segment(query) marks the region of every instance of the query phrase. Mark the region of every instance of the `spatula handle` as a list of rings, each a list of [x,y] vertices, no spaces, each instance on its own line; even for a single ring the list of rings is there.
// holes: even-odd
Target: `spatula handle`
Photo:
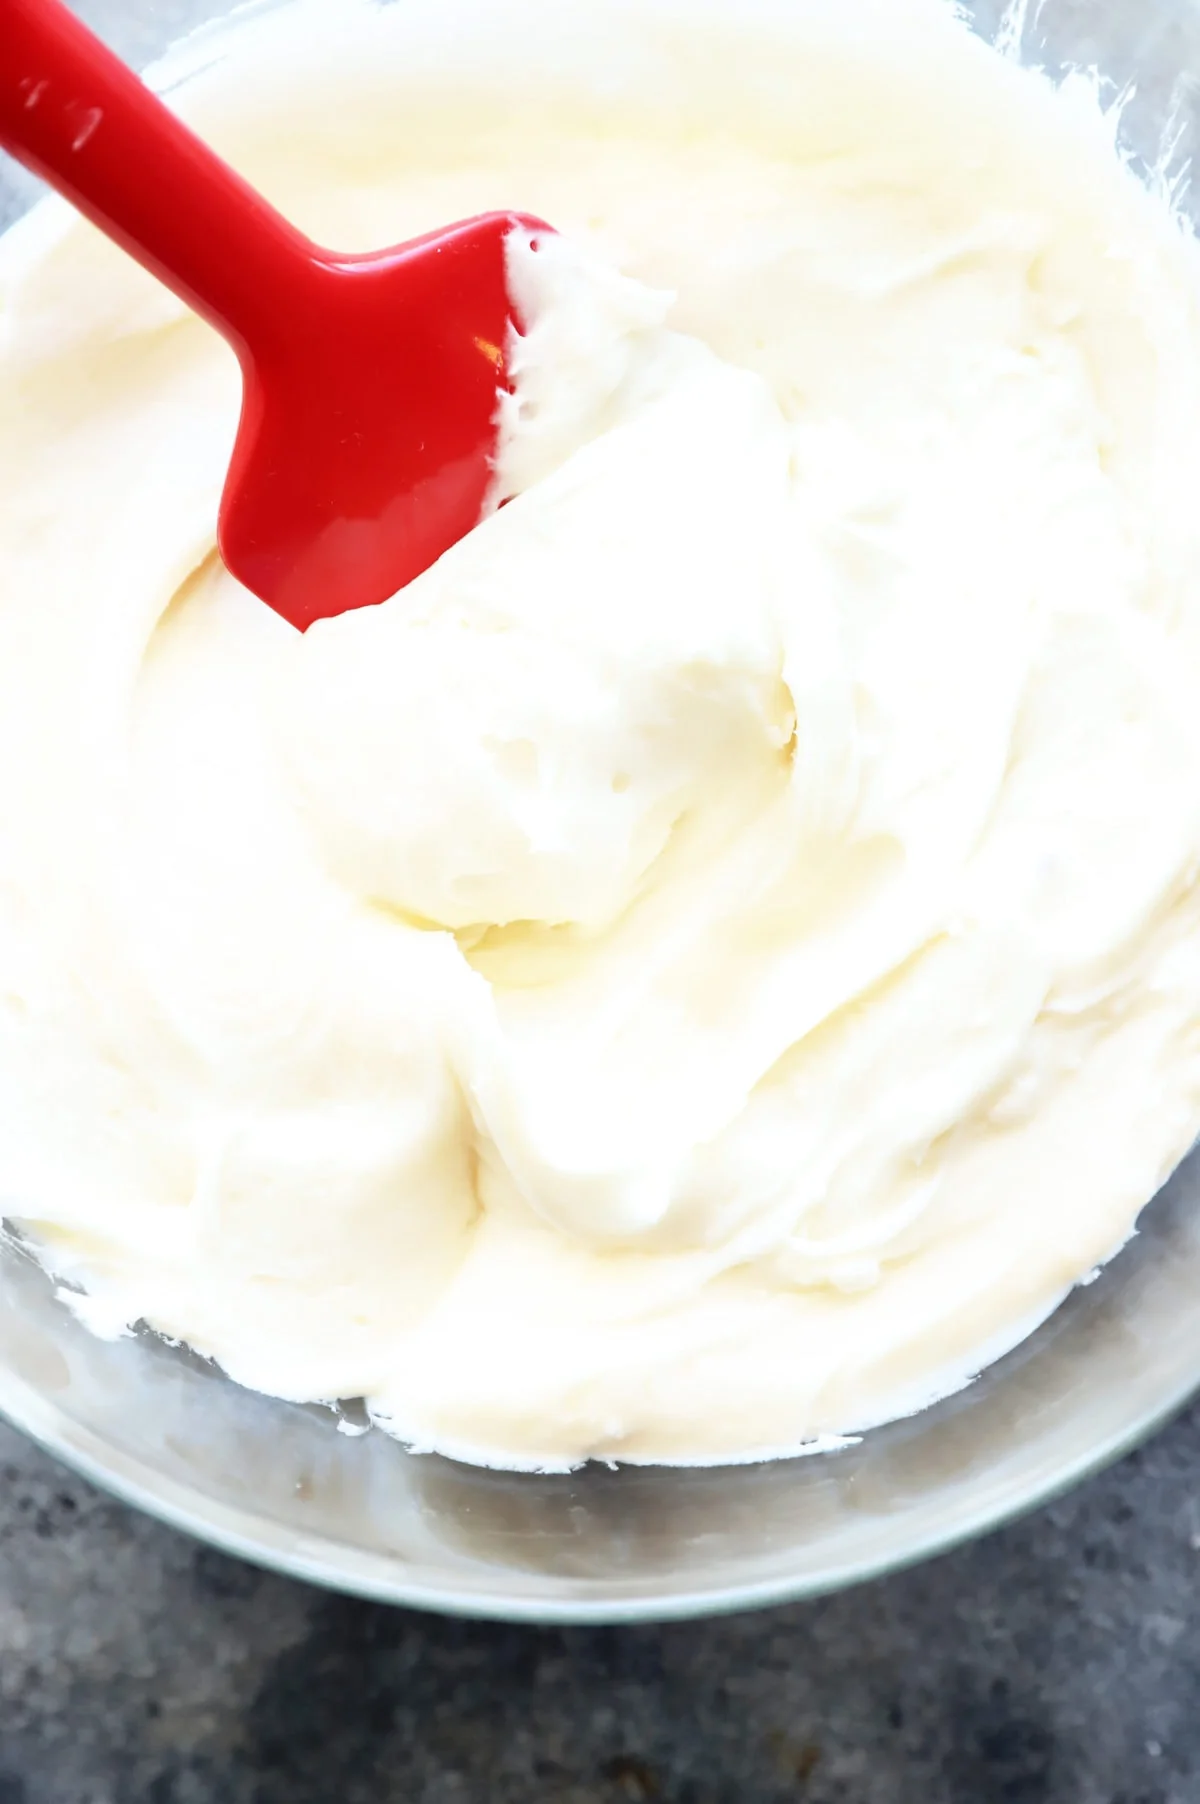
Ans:
[[[0,144],[59,192],[194,309],[224,333],[240,353],[269,341],[289,287],[303,280],[320,253],[198,137],[59,0],[0,0]]]

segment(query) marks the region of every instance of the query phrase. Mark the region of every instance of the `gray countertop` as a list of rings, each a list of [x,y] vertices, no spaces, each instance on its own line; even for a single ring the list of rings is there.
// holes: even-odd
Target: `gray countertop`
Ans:
[[[205,1550],[105,1497],[0,1426],[0,1804],[650,1804],[1196,1804],[1200,1785],[1200,1406],[1137,1455],[1047,1510],[933,1564],[818,1603],[712,1622],[613,1629],[541,1630],[449,1621],[326,1595]]]

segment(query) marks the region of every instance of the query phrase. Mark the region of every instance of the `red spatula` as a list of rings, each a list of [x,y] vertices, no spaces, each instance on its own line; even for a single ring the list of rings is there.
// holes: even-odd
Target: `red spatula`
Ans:
[[[240,581],[301,630],[321,618],[383,601],[423,571],[481,519],[497,446],[497,390],[506,382],[505,351],[514,311],[506,280],[505,239],[517,226],[545,232],[543,223],[516,213],[487,214],[377,254],[337,256],[302,236],[202,142],[58,0],[0,0],[0,144],[53,186],[226,337],[239,357],[244,381],[242,417],[220,510],[219,545],[227,566]]]

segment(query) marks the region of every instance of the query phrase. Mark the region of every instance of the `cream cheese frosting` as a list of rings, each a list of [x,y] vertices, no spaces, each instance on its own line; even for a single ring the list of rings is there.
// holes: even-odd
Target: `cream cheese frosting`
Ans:
[[[0,246],[0,1187],[5,1209],[100,1333],[143,1322],[215,1359],[237,1381],[295,1401],[364,1396],[375,1421],[413,1445],[496,1465],[560,1470],[588,1458],[713,1463],[810,1448],[924,1405],[967,1381],[1119,1248],[1200,1125],[1200,263],[1194,241],[1120,160],[1115,121],[1081,79],[1060,88],[1004,60],[935,0],[296,0],[193,42],[167,68],[179,109],[314,237],[348,250],[385,244],[478,210],[516,206],[554,221],[562,238],[509,241],[510,272],[526,332],[514,341],[493,514],[392,602],[294,631],[234,583],[214,555],[217,502],[238,412],[237,367],[219,339],[57,202],[40,206]]]

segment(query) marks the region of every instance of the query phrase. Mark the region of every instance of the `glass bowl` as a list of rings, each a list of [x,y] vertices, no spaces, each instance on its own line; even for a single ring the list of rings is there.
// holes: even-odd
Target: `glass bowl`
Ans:
[[[473,1615],[543,1622],[593,1622],[673,1617],[757,1606],[829,1591],[933,1554],[1039,1503],[1125,1451],[1182,1404],[1200,1380],[1200,1161],[1193,1156],[1145,1214],[1138,1239],[1093,1284],[1078,1291],[1038,1333],[966,1391],[917,1417],[872,1433],[845,1451],[763,1466],[693,1471],[590,1467],[568,1478],[493,1473],[407,1453],[397,1444],[320,1408],[289,1406],[240,1390],[203,1362],[147,1336],[110,1344],[94,1341],[58,1301],[40,1269],[12,1245],[0,1251],[0,1411],[44,1446],[126,1500],[225,1550],[310,1580],[389,1602]],[[1145,170],[1184,166],[1197,131],[1200,6],[1191,0],[1028,0],[1005,9],[995,0],[964,7],[979,31],[1053,71],[1068,64],[1096,67],[1127,98],[1122,127],[1129,156]],[[127,57],[144,63],[181,32],[225,9],[202,0],[79,0],[79,8]],[[33,192],[9,167],[0,173],[0,219],[20,211]]]

